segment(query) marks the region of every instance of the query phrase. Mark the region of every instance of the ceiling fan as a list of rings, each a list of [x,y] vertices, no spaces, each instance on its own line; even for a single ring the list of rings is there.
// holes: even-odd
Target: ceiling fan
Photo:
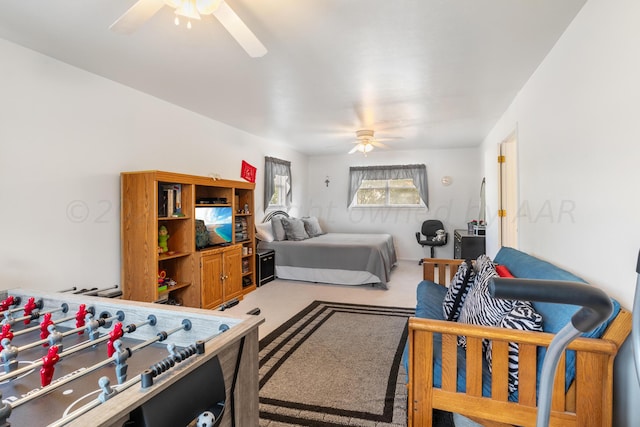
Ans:
[[[376,147],[383,148],[389,148],[384,144],[383,144],[376,139],[374,139],[374,130],[369,129],[356,130],[356,141],[354,141],[355,146],[350,150],[348,154],[352,154],[358,151],[364,154],[365,156]]]
[[[118,33],[129,34],[135,31],[163,7],[167,5],[175,9],[177,24],[180,16],[187,19],[189,29],[191,24],[190,20],[200,20],[201,15],[211,15],[215,16],[236,41],[243,47],[250,57],[261,57],[267,53],[267,49],[224,0],[138,0],[134,5],[111,25],[110,29]]]

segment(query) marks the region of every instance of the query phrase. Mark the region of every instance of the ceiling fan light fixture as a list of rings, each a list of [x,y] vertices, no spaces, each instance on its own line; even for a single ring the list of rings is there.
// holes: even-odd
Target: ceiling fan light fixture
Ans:
[[[175,11],[174,13],[177,15],[183,16],[190,19],[200,20],[200,15],[196,6],[195,0],[183,0],[180,5]]]
[[[198,12],[202,15],[206,15],[213,14],[219,7],[222,0],[196,0],[196,5]]]
[[[374,146],[367,141],[363,143],[359,143],[356,147],[357,151],[361,152],[366,154],[367,153],[373,150]]]
[[[358,130],[356,131],[356,135],[358,140],[368,140],[373,139],[374,135],[374,131],[369,129],[361,129],[363,130]]]

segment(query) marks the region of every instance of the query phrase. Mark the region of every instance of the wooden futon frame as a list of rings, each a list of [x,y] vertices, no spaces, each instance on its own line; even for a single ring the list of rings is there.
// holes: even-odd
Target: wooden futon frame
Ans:
[[[538,346],[548,347],[555,334],[488,327],[412,317],[409,321],[409,335],[408,426],[431,427],[433,408],[462,414],[485,426],[502,426],[507,425],[536,426],[536,355]],[[565,355],[560,360],[554,382],[549,426],[599,427],[612,425],[613,364],[616,354],[631,330],[631,313],[622,308],[600,339],[586,338],[575,339],[568,348],[576,351],[576,377],[565,394]],[[424,259],[424,279],[447,286],[462,260]],[[519,342],[519,398],[517,403],[508,400],[508,342]],[[482,397],[482,339],[493,340],[491,397]],[[433,334],[442,334],[442,388],[433,388]],[[457,336],[467,336],[466,366],[457,366]],[[466,392],[456,392],[457,373],[459,369],[466,370]]]

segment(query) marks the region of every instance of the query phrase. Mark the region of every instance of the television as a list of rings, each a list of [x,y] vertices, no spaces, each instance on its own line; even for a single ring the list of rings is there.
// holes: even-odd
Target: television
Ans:
[[[195,218],[204,221],[206,227],[209,234],[209,246],[224,245],[232,242],[233,232],[232,222],[233,218],[233,211],[231,207],[223,206],[197,206],[195,209]]]

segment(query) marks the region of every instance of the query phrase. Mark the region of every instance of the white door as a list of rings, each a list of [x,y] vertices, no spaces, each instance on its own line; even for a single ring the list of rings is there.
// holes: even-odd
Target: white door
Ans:
[[[518,247],[518,211],[517,152],[517,138],[516,131],[515,131],[499,145],[499,154],[498,158],[499,166],[499,181],[500,185],[499,192],[500,244],[501,246]]]

